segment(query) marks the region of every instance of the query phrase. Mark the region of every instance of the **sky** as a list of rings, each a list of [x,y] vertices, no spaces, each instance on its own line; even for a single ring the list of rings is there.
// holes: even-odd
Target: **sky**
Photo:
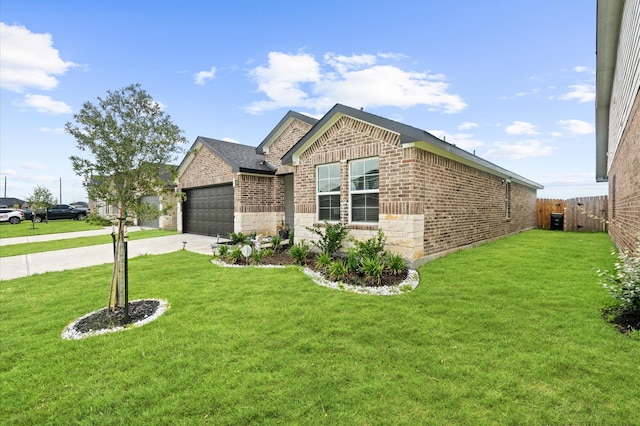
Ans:
[[[113,0],[106,2],[75,1],[0,0],[0,173],[2,196],[27,198],[37,185],[47,187],[62,204],[87,200],[81,177],[74,174],[69,157],[81,153],[64,127],[87,100],[95,104],[98,98],[138,82],[185,133],[187,150],[198,136],[232,141],[257,147],[289,110],[319,118],[338,102],[422,129],[513,172],[543,185],[538,198],[569,198],[607,194],[607,183],[595,183],[595,0],[477,1],[378,0],[272,1]]]

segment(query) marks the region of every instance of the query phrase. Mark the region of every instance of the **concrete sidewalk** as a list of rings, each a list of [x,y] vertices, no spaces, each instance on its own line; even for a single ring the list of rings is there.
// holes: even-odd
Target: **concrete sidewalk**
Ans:
[[[93,246],[15,256],[0,258],[0,281],[29,276],[46,272],[67,270],[113,262],[113,244],[102,244]],[[211,237],[192,234],[178,234],[169,236],[130,241],[128,245],[128,257],[132,258],[144,254],[160,254],[173,252],[183,249],[202,254],[212,254],[211,244],[216,241],[216,237]],[[68,234],[54,234],[47,236],[37,236],[45,238],[38,241],[54,240]],[[90,232],[98,232],[90,235],[111,234],[111,228]],[[80,231],[67,239],[82,235]],[[28,237],[30,242],[34,242],[34,237]]]

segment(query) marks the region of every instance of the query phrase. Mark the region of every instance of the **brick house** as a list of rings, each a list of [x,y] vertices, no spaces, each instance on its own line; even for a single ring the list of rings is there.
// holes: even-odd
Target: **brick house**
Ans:
[[[374,237],[380,228],[386,236],[388,249],[400,254],[415,266],[448,252],[495,239],[536,226],[536,193],[542,186],[441,140],[422,130],[339,104],[318,120],[290,111],[257,148],[199,137],[179,167],[179,189],[187,193],[187,199],[180,209],[179,230],[209,235],[223,234],[225,230],[274,234],[279,223],[284,220],[293,226],[296,241],[311,240],[315,237],[305,228],[326,221],[340,221],[350,229],[350,235],[358,239]],[[219,208],[225,212],[216,217],[215,210]]]
[[[608,208],[610,224],[609,233],[619,249],[634,249],[634,238],[640,235],[640,45],[640,2],[617,0],[604,1],[600,0],[597,4],[596,61],[596,180],[600,182],[608,182],[609,204]]]

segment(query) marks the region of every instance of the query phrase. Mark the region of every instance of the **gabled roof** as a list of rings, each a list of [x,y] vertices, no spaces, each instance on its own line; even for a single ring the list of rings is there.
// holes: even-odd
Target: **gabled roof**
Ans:
[[[265,161],[264,156],[256,153],[256,148],[251,146],[209,138],[198,136],[188,153],[183,160],[179,167],[179,171],[181,174],[193,158],[195,150],[205,147],[210,150],[228,164],[230,165],[234,173],[245,172],[274,175],[275,169]]]
[[[296,119],[314,126],[319,120],[291,110],[280,120],[280,121],[255,150],[259,154],[264,154],[268,153],[269,145],[275,141],[290,124],[290,123]]]
[[[25,204],[26,202],[27,201],[16,198],[10,197],[6,197],[8,198],[0,198],[0,206],[6,206],[9,208],[14,207],[12,206],[17,205],[21,206]]]
[[[340,104],[337,104],[318,121],[310,131],[283,156],[282,163],[294,165],[298,163],[300,155],[318,139],[343,116],[347,116],[393,132],[399,134],[401,146],[408,147],[415,146],[419,148],[487,172],[505,179],[514,180],[531,188],[542,189],[542,185],[509,171],[466,151],[446,142],[423,130],[363,111]]]

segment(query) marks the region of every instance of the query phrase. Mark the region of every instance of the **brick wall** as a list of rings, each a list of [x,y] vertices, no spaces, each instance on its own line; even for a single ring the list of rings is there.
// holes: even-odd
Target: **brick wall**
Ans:
[[[235,176],[232,171],[231,166],[216,155],[206,147],[201,147],[183,173],[180,177],[178,189],[182,191],[186,189],[232,182]]]
[[[298,119],[294,119],[268,147],[265,156],[266,161],[276,167],[281,167],[281,159],[311,128],[313,126]]]
[[[640,233],[640,95],[637,94],[625,129],[616,151],[608,174],[609,188],[609,216],[610,220],[609,233],[619,249],[635,249],[635,239]]]
[[[379,226],[387,237],[387,246],[413,261],[502,236],[536,226],[535,202],[536,190],[511,182],[511,216],[507,219],[505,209],[505,182],[500,178],[414,147],[401,148],[398,134],[343,116],[302,154],[295,170],[295,182],[296,240],[313,237],[300,226],[312,226],[316,219],[316,165],[337,162],[341,163],[341,221],[351,228],[351,235],[363,239],[374,236]],[[380,213],[379,224],[365,225],[348,225],[348,161],[373,156],[379,157],[380,183],[379,191]],[[405,228],[399,227],[395,223],[406,224]]]

